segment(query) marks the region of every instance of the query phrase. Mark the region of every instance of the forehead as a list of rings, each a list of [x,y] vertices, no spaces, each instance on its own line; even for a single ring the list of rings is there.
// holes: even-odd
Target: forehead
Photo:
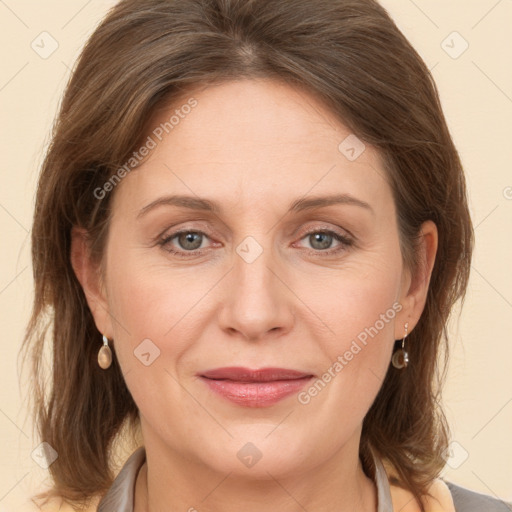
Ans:
[[[312,95],[283,83],[267,80],[238,80],[195,90],[153,116],[148,134],[155,143],[146,160],[123,180],[121,188],[126,188],[132,205],[142,204],[165,192],[212,197],[218,196],[223,202],[228,197],[234,202],[256,207],[264,200],[269,205],[272,201],[285,202],[308,194],[317,195],[324,193],[349,193],[367,202],[389,201],[391,195],[379,155],[373,147],[365,145]],[[196,102],[194,108],[184,108],[192,102]],[[354,151],[347,154],[347,148]]]
[[[297,152],[311,147],[317,149],[321,142],[324,148],[336,155],[340,137],[347,132],[347,128],[314,97],[309,93],[285,83],[267,79],[242,79],[194,89],[154,117],[151,124],[156,127],[165,123],[175,111],[180,110],[192,97],[197,102],[197,106],[179,120],[179,124],[172,129],[169,135],[178,136],[182,149],[192,149],[199,157],[205,150],[209,154],[216,152],[246,159],[256,154],[263,156],[261,152],[262,148],[274,148],[274,158],[290,158],[294,145]],[[201,145],[197,144],[199,136],[201,140]]]

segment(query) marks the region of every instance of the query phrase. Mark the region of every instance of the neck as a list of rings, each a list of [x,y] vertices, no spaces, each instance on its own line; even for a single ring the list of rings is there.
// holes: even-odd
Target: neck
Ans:
[[[253,479],[231,473],[223,474],[199,464],[195,464],[175,453],[170,457],[161,457],[168,451],[151,450],[156,446],[146,443],[146,461],[139,472],[136,482],[134,512],[166,512],[170,510],[180,510],[190,512],[237,512],[243,503],[245,512],[256,512],[280,510],[280,512],[302,512],[307,509],[319,512],[377,512],[377,493],[375,483],[365,475],[356,450],[356,460],[346,458],[354,450],[341,449],[323,465],[305,471],[275,476],[268,473],[268,478]]]

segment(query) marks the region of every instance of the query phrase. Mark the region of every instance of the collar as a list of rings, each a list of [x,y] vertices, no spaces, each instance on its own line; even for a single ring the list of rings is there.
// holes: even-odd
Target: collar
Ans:
[[[451,491],[443,480],[438,478],[433,481],[428,490],[429,496],[423,497],[423,504],[425,508],[425,512],[456,512],[452,497]],[[392,502],[392,507],[391,511],[410,512],[420,512],[419,506],[412,493],[402,488],[395,485],[389,485]],[[396,470],[389,462],[383,460],[383,465],[386,473],[388,482],[392,479],[400,479]]]

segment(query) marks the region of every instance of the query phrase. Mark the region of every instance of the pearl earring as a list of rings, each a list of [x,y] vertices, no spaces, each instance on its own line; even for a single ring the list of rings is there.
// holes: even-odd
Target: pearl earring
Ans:
[[[401,348],[395,351],[392,357],[392,363],[395,368],[400,369],[406,368],[409,362],[409,358],[408,353],[405,348],[405,340],[407,336],[408,327],[408,323],[405,323],[405,332],[404,336],[402,340],[402,344]]]
[[[112,353],[110,348],[108,345],[108,338],[103,335],[103,346],[99,349],[98,356],[98,362],[99,366],[103,369],[107,369],[111,366],[112,360]]]

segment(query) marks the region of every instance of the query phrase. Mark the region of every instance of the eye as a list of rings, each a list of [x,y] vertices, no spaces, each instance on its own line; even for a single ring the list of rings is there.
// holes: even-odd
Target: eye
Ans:
[[[178,256],[182,256],[184,257],[196,255],[202,252],[201,247],[204,237],[208,238],[206,234],[200,231],[192,230],[183,230],[172,233],[160,240],[159,245],[163,247],[167,251]],[[172,243],[175,238],[178,245],[178,248]]]
[[[300,239],[302,240],[307,239],[312,248],[309,252],[316,253],[320,253],[323,255],[330,255],[345,250],[353,244],[352,240],[346,236],[331,230],[317,229],[307,233]],[[332,245],[334,241],[340,243],[332,249]]]

